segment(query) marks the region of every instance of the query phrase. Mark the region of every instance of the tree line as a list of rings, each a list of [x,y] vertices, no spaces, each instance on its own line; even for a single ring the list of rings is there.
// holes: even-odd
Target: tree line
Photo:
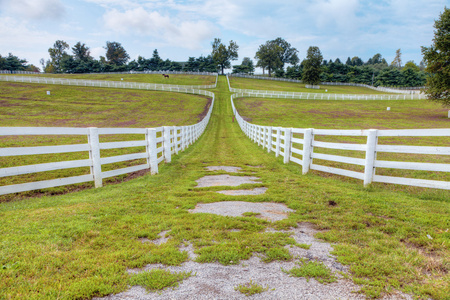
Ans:
[[[397,52],[394,61],[389,65],[380,54],[376,54],[366,62],[356,56],[352,58],[348,57],[347,61],[343,64],[339,59],[333,60],[324,60],[319,48],[313,46],[309,48],[305,59],[300,62],[297,49],[293,47],[283,38],[280,37],[260,45],[254,57],[257,61],[256,66],[249,57],[244,57],[240,65],[231,65],[232,61],[237,59],[239,46],[232,40],[227,46],[218,38],[213,40],[211,54],[207,56],[191,57],[185,62],[179,62],[161,59],[157,49],[154,50],[151,58],[140,57],[130,61],[130,57],[122,45],[117,42],[106,42],[105,51],[105,56],[100,56],[99,60],[92,58],[90,49],[86,44],[78,42],[71,48],[66,41],[57,40],[48,51],[50,57],[47,61],[41,59],[42,70],[47,73],[88,73],[111,72],[140,71],[161,71],[222,72],[226,69],[232,68],[232,73],[254,74],[255,67],[259,67],[270,76],[302,80],[308,83],[315,84],[323,81],[330,82],[348,82],[365,84],[377,86],[423,86],[426,80],[423,63],[418,67],[412,60],[402,66],[400,48]],[[39,71],[36,66],[26,64],[27,60],[18,58],[10,53],[7,57],[0,57],[0,70]]]

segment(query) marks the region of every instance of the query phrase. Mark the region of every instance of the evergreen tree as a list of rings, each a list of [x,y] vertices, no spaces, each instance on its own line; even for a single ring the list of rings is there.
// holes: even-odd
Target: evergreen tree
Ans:
[[[51,60],[51,68],[48,68],[48,70],[52,69],[51,70],[56,73],[62,72],[61,65],[62,59],[68,56],[66,50],[69,49],[69,45],[66,42],[61,40],[58,40],[54,43],[53,48],[49,48],[48,50]],[[47,66],[46,69],[47,71]]]
[[[443,104],[445,106],[450,106],[450,27],[450,9],[445,8],[443,13],[441,13],[439,19],[435,21],[435,29],[433,43],[430,47],[422,47],[422,52],[424,57],[424,61],[426,65],[426,70],[431,76],[428,77],[426,83],[426,88],[425,92],[430,100],[436,101]]]
[[[113,66],[119,66],[117,67],[123,66],[126,64],[130,57],[129,56],[124,48],[120,43],[116,42],[111,42],[107,41],[106,44],[106,55],[107,63]],[[116,68],[118,70],[122,68]]]
[[[303,73],[302,78],[303,82],[310,84],[317,84],[320,82],[321,64],[323,58],[319,48],[315,46],[311,46],[308,50],[306,59],[303,62]]]

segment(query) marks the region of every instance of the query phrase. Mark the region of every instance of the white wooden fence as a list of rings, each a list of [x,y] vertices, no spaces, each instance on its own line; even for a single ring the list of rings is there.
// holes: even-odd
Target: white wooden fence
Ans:
[[[150,170],[152,174],[158,173],[158,164],[164,161],[170,163],[172,154],[177,154],[185,149],[199,138],[204,131],[210,119],[214,103],[214,94],[210,92],[197,90],[196,92],[212,97],[212,102],[208,112],[204,119],[196,124],[188,126],[167,126],[155,128],[63,128],[41,127],[0,127],[0,136],[21,136],[54,135],[66,136],[87,135],[87,144],[28,147],[20,147],[0,148],[0,157],[49,154],[83,152],[89,152],[89,159],[56,162],[4,168],[0,168],[0,177],[13,176],[41,172],[83,167],[90,167],[90,174],[57,179],[10,185],[0,187],[0,195],[60,186],[93,181],[96,187],[102,187],[102,179],[142,170]],[[99,135],[115,135],[117,134],[141,134],[144,139],[131,141],[99,143]],[[109,149],[128,148],[145,147],[145,152],[108,157],[101,157],[100,150]],[[102,165],[133,160],[138,159],[147,159],[145,164],[108,171],[102,171]]]
[[[233,97],[241,97],[241,95],[232,95],[231,102],[234,115],[243,132],[253,141],[264,148],[269,152],[274,152],[276,156],[282,155],[285,163],[291,161],[302,166],[302,173],[306,174],[310,169],[359,179],[364,181],[364,187],[373,182],[379,182],[450,190],[450,182],[377,175],[376,168],[383,168],[443,172],[450,172],[450,164],[409,162],[403,161],[386,161],[377,159],[377,153],[387,152],[392,153],[424,154],[433,155],[450,155],[450,128],[444,129],[383,130],[335,130],[288,128],[264,126],[249,123],[241,117],[235,107]],[[443,147],[427,146],[383,145],[378,143],[378,137],[425,137],[447,137],[442,140]],[[315,140],[315,136],[358,136],[367,137],[367,144],[336,143],[324,142]],[[315,148],[361,151],[365,153],[365,159],[319,153]],[[314,159],[364,166],[364,172],[360,172],[326,166],[315,163]],[[303,134],[302,138],[298,137]]]
[[[414,94],[418,95],[418,99],[425,99],[425,94],[421,93],[420,88],[415,87],[407,88],[409,87],[398,88],[394,88],[384,87],[380,86],[376,87],[364,84],[352,83],[330,82],[321,82],[320,85],[343,86],[352,86],[363,87],[382,92],[395,93],[409,95]],[[255,76],[239,74],[231,74],[230,76],[245,78],[258,79],[266,80],[281,81],[298,83],[302,83],[302,81],[298,80],[282,78],[267,77],[259,76]],[[242,90],[235,92],[244,92]],[[372,94],[367,96],[373,96]]]
[[[0,70],[0,74],[23,74],[34,75],[38,75],[41,73],[37,72],[26,71],[22,71],[14,70],[16,71],[4,70]]]
[[[0,76],[0,81],[31,83],[51,84],[66,85],[76,86],[93,87],[120,88],[165,91],[182,92],[189,93],[194,90],[199,89],[206,89],[215,88],[217,85],[217,73],[216,76],[216,82],[212,85],[181,85],[161,84],[141,83],[135,82],[113,81],[91,80],[76,79],[30,76]]]

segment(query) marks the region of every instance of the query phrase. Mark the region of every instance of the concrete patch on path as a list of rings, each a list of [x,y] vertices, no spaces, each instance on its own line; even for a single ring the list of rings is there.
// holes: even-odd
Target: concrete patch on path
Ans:
[[[241,167],[223,166],[207,166],[209,167],[205,167],[210,171],[224,171],[230,173],[239,173],[242,169]]]
[[[293,212],[295,210],[289,209],[286,205],[279,203],[256,203],[240,201],[223,201],[225,202],[205,203],[198,203],[194,210],[190,210],[191,213],[210,213],[225,216],[237,217],[241,217],[244,213],[249,212],[261,214],[260,215],[261,218],[269,221],[276,221],[281,220],[287,218],[289,212]]]
[[[220,193],[226,195],[235,196],[254,195],[259,195],[264,194],[267,190],[267,188],[265,187],[259,187],[261,188],[256,188],[249,190],[229,190],[217,191],[217,193]]]
[[[259,179],[258,177],[248,176],[241,176],[221,175],[208,175],[210,176],[205,176],[195,181],[198,183],[197,188],[203,187],[224,186],[238,186],[242,184],[249,184],[262,183],[259,181],[255,181]]]

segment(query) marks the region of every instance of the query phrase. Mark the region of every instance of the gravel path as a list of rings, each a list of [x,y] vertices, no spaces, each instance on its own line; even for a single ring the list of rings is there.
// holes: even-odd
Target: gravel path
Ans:
[[[173,272],[192,272],[193,275],[182,282],[175,288],[170,288],[157,292],[147,292],[144,287],[136,286],[132,287],[126,292],[97,299],[113,300],[134,299],[148,300],[153,299],[266,299],[306,299],[310,300],[337,299],[365,299],[364,295],[356,293],[361,287],[344,278],[337,272],[347,272],[346,267],[337,262],[330,252],[333,248],[330,244],[319,241],[312,236],[317,232],[310,224],[302,223],[299,227],[286,232],[290,232],[297,243],[305,243],[312,246],[307,250],[297,247],[286,247],[296,259],[286,262],[280,262],[262,263],[259,257],[255,256],[245,261],[241,261],[239,265],[226,266],[216,263],[197,263],[191,260],[179,266],[175,267],[158,264],[148,265],[141,269],[131,269],[128,273],[137,273],[154,269],[164,269]],[[322,262],[338,277],[338,281],[328,284],[322,284],[314,279],[292,277],[283,272],[282,269],[288,270],[296,266],[299,257]],[[269,289],[257,295],[247,296],[234,289],[239,285],[248,283],[251,281]],[[407,295],[398,294],[387,296],[382,299],[413,299]],[[195,259],[192,246],[188,245],[179,250],[186,250],[191,255],[191,259]]]
[[[137,286],[131,287],[128,291],[98,299],[112,300],[133,299],[149,300],[154,299],[194,299],[198,300],[209,299],[301,299],[316,300],[333,299],[366,299],[364,295],[357,293],[361,287],[348,280],[344,279],[341,273],[345,273],[349,270],[337,261],[330,253],[333,249],[331,244],[317,240],[314,236],[318,231],[309,223],[302,223],[296,228],[281,232],[289,233],[297,243],[310,245],[310,249],[305,249],[295,246],[286,246],[293,258],[291,261],[276,261],[269,263],[265,263],[256,255],[245,261],[241,261],[238,265],[225,266],[218,263],[199,263],[195,262],[196,257],[193,246],[189,243],[181,246],[179,251],[185,251],[189,254],[190,260],[177,267],[156,264],[152,264],[140,269],[130,269],[128,273],[137,273],[154,269],[163,269],[173,272],[193,272],[190,277],[179,283],[178,287],[156,292],[147,292],[144,287]],[[259,213],[261,217],[271,221],[276,221],[286,218],[289,212],[294,212],[283,204],[277,203],[256,203],[241,201],[228,201],[203,204],[199,203],[190,213],[210,213],[233,217],[241,216],[246,212]],[[293,269],[301,259],[320,262],[330,269],[338,280],[328,284],[322,284],[314,279],[308,279],[301,277],[292,277],[282,271]],[[198,187],[217,186],[237,186],[243,183],[256,183],[257,177],[221,175],[204,176],[198,180]],[[237,286],[247,284],[251,281],[268,289],[262,293],[249,296],[245,295],[236,290]],[[241,168],[222,166],[214,166],[207,169],[214,171],[238,172]],[[166,231],[160,233],[159,238],[153,241],[147,240],[141,242],[151,242],[158,244],[167,242]],[[409,295],[398,294],[386,296],[382,299],[413,299]],[[269,228],[268,233],[277,231]]]

